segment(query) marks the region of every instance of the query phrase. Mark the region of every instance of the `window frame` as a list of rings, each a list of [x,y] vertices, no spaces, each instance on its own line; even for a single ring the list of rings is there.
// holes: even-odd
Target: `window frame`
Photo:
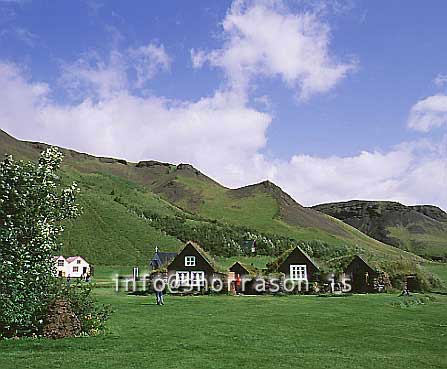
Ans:
[[[190,281],[190,276],[188,271],[176,271],[176,284],[179,286],[188,286]],[[181,279],[180,276],[183,276]]]
[[[196,286],[204,286],[205,284],[205,272],[203,271],[191,271],[190,279],[191,283],[191,285]],[[199,276],[201,277],[199,278],[194,278],[194,274],[196,277]]]
[[[65,265],[65,261],[61,259],[57,261],[57,266],[60,267],[64,267]]]
[[[73,266],[73,271],[72,269],[73,273],[78,273],[79,271],[79,267],[77,266]]]
[[[290,278],[291,280],[300,281],[306,281],[308,280],[307,275],[307,265],[305,264],[294,264],[290,265]]]
[[[189,256],[185,256],[184,263],[186,268],[187,267],[195,267],[196,265],[196,257],[191,255]]]

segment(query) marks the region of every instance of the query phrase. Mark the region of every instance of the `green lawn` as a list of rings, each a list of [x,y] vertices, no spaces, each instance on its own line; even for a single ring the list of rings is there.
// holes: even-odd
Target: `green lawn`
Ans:
[[[406,368],[445,368],[447,357],[445,349],[447,342],[447,296],[436,296],[436,300],[428,304],[403,308],[392,305],[400,299],[393,294],[371,295],[358,295],[334,298],[325,298],[312,296],[264,297],[203,296],[197,297],[167,297],[165,307],[155,306],[153,297],[128,296],[114,293],[110,288],[96,289],[100,301],[112,304],[115,311],[110,323],[110,332],[104,336],[53,341],[42,340],[0,341],[0,368],[51,368],[63,366],[67,368],[277,368]]]

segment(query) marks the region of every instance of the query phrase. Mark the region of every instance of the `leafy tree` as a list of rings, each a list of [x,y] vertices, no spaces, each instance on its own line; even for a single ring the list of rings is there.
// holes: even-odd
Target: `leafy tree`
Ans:
[[[0,164],[0,336],[23,335],[38,331],[38,323],[53,293],[55,268],[53,258],[60,250],[58,238],[63,230],[61,221],[75,217],[79,211],[75,199],[78,189],[76,183],[62,190],[58,173],[63,156],[56,148],[49,148],[41,154],[38,163],[19,161],[15,161],[12,156],[8,156]]]

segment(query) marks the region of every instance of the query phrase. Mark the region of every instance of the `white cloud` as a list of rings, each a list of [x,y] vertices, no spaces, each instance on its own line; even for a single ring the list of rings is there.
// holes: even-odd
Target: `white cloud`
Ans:
[[[242,167],[247,164],[252,155],[266,145],[265,132],[271,120],[271,116],[245,106],[244,97],[230,91],[217,91],[214,95],[194,101],[179,102],[153,96],[141,97],[133,95],[126,89],[117,90],[112,94],[103,94],[93,97],[87,94],[80,103],[68,105],[59,105],[49,100],[50,91],[46,85],[34,84],[25,78],[16,67],[0,65],[0,81],[3,87],[0,91],[0,100],[8,102],[0,105],[1,127],[12,134],[25,139],[39,140],[93,154],[120,157],[136,161],[147,159],[154,159],[173,162],[189,162],[212,174],[220,172],[231,175],[234,163]],[[111,85],[110,81],[105,82],[109,76],[115,82],[115,73],[93,73],[87,77],[102,87]]]
[[[12,37],[13,37],[28,45],[30,47],[34,47],[39,37],[25,28],[19,27],[14,27],[10,28],[5,28],[1,31],[0,32],[0,39],[5,38],[3,39],[8,39]],[[1,19],[1,15],[0,13],[0,17]]]
[[[24,28],[18,27],[14,29],[14,32],[17,38],[25,43],[30,47],[34,47],[36,42],[38,38],[38,36],[26,29]]]
[[[155,76],[158,71],[166,71],[170,69],[171,59],[166,52],[163,45],[158,46],[152,43],[145,46],[141,46],[137,48],[130,48],[129,53],[137,73],[137,86],[140,87],[144,85],[147,81]]]
[[[447,124],[447,95],[440,95],[431,96],[417,102],[411,109],[408,121],[408,126],[413,129],[424,132],[426,132],[430,130]]]
[[[437,204],[447,208],[447,194],[444,189],[447,182],[447,168],[446,155],[439,151],[445,143],[435,144],[423,141],[422,142],[401,144],[387,152],[363,152],[356,156],[350,157],[333,157],[323,158],[304,155],[295,155],[288,163],[284,164],[272,179],[282,184],[289,193],[306,204],[337,201],[345,201],[355,199],[380,200],[400,201],[407,204],[425,203]]]
[[[332,88],[341,80],[356,66],[353,62],[345,63],[337,62],[329,52],[330,36],[329,26],[321,21],[317,15],[311,13],[293,14],[287,11],[283,3],[278,1],[247,2],[241,1],[235,1],[223,21],[223,30],[226,41],[221,49],[214,50],[207,53],[202,50],[191,50],[192,61],[194,67],[201,67],[207,62],[213,66],[224,68],[232,88],[246,90],[252,78],[261,75],[271,77],[279,77],[289,86],[297,91],[301,99],[305,99],[314,94],[326,92]]]
[[[434,81],[435,85],[439,86],[437,87],[442,87],[446,85],[447,85],[447,75],[443,74],[439,74],[435,77]]]
[[[86,96],[93,95],[103,98],[108,98],[121,91],[128,88],[127,68],[126,61],[121,53],[117,51],[112,51],[109,56],[109,60],[106,63],[97,53],[91,52],[85,54],[75,62],[70,64],[66,64],[62,66],[62,74],[60,80],[60,84],[74,97],[80,99]]]
[[[60,82],[71,93],[73,97],[81,98],[86,95],[93,94],[100,98],[108,98],[131,88],[142,88],[149,81],[157,75],[157,73],[169,70],[171,62],[171,58],[167,54],[163,45],[158,46],[150,42],[148,45],[132,48],[125,51],[120,51],[116,49],[112,50],[108,56],[108,60],[104,61],[102,57],[94,52],[86,53],[74,63],[66,64],[61,67],[63,71]],[[132,72],[135,72],[136,78],[132,78]]]
[[[0,63],[0,86],[3,86],[0,90],[0,126],[8,129],[12,131],[17,131],[22,134],[28,128],[34,135],[37,131],[38,127],[28,126],[35,118],[33,115],[38,113],[48,103],[47,98],[49,91],[49,85],[42,83],[30,83],[21,70],[16,65],[7,63]]]

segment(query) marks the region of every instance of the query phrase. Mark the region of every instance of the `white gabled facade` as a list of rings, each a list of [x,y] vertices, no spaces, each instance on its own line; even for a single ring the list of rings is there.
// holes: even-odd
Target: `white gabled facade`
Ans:
[[[87,274],[91,274],[90,266],[88,262],[80,256],[76,256],[65,258],[62,256],[57,256],[54,258],[57,271],[56,272],[56,276],[63,277],[79,278]]]

